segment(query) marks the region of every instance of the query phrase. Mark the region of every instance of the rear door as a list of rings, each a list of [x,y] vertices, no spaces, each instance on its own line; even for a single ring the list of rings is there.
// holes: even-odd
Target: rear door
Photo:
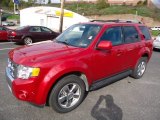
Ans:
[[[29,30],[29,34],[32,38],[34,41],[39,41],[43,40],[43,35],[41,31],[41,28],[38,26],[32,26]]]
[[[125,45],[124,45],[126,49],[127,60],[125,64],[126,66],[124,67],[128,68],[132,68],[135,64],[139,58],[139,54],[140,50],[141,49],[145,46],[144,45],[141,41],[140,35],[137,28],[134,26],[123,26],[124,42]]]
[[[7,29],[3,28],[5,27],[0,27],[0,40],[7,40]]]

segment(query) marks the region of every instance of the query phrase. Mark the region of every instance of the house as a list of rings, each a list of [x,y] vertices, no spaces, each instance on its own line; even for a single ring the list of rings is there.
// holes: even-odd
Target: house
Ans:
[[[59,30],[60,20],[61,9],[56,7],[39,6],[37,7],[31,7],[20,10],[20,26],[32,25],[43,26],[47,27],[55,31],[57,31]],[[63,30],[67,29],[69,27],[74,24],[82,22],[88,22],[89,20],[89,19],[83,16],[69,10],[65,10],[64,8]],[[29,19],[31,20],[28,20]]]

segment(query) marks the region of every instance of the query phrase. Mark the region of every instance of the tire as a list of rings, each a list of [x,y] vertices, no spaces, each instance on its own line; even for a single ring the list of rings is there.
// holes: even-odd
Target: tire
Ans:
[[[142,57],[142,59],[141,57],[136,65],[135,69],[133,71],[131,76],[136,79],[140,79],[144,74],[146,70],[147,64],[147,59],[148,61],[147,57]]]
[[[33,43],[33,42],[32,38],[28,37],[25,37],[24,40],[23,40],[25,45],[29,45]]]
[[[53,88],[50,95],[49,100],[49,104],[52,108],[54,110],[60,113],[66,113],[71,111],[80,105],[84,98],[85,94],[85,85],[83,81],[84,80],[81,80],[78,76],[74,75],[70,75],[68,76],[67,76],[61,79]]]

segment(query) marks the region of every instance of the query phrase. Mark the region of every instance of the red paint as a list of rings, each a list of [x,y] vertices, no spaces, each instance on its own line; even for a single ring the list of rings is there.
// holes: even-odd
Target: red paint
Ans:
[[[3,40],[8,40],[8,33],[10,29],[7,28],[3,26],[0,26],[0,41]]]

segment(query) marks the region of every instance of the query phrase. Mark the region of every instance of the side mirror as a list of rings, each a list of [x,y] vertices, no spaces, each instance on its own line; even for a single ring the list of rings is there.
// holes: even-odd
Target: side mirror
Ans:
[[[141,34],[141,39],[144,40],[145,39],[145,35],[143,34]]]
[[[102,41],[98,44],[97,49],[104,50],[111,50],[112,48],[112,43],[109,41]]]

